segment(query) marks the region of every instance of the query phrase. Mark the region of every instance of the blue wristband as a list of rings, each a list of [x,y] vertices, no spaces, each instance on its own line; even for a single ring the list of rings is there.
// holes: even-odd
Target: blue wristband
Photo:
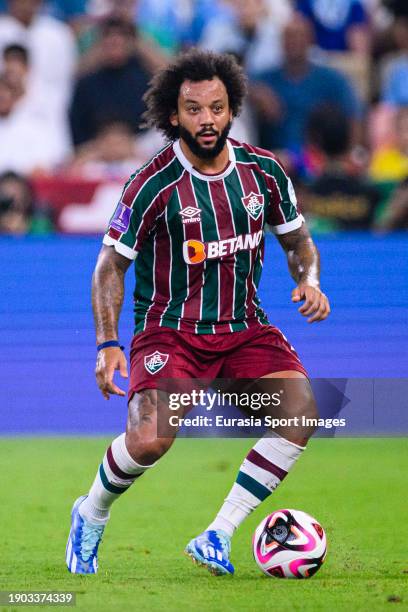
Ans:
[[[97,346],[97,350],[98,352],[103,349],[111,347],[117,347],[121,349],[122,351],[124,350],[124,346],[121,345],[119,341],[115,340],[110,340],[112,341],[107,341],[102,343]]]

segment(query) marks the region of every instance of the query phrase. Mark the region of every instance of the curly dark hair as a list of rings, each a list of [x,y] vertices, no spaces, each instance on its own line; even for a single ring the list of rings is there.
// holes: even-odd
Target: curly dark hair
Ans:
[[[233,56],[228,54],[218,54],[193,48],[177,57],[175,61],[155,75],[149,84],[149,88],[143,98],[147,108],[143,115],[144,125],[148,127],[154,127],[162,131],[170,141],[175,140],[178,136],[178,126],[171,126],[170,119],[171,114],[177,111],[177,104],[181,85],[186,80],[197,82],[218,77],[226,87],[230,108],[234,117],[239,114],[247,88],[247,81],[243,71]]]

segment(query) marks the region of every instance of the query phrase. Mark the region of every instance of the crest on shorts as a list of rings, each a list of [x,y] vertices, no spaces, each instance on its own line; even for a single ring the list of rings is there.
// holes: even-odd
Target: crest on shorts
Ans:
[[[145,368],[150,374],[154,374],[161,370],[166,364],[168,360],[169,356],[168,354],[164,354],[159,352],[160,351],[156,351],[151,354],[144,357],[144,364]]]
[[[264,207],[264,195],[252,192],[247,196],[241,198],[241,200],[250,217],[256,220],[259,218],[263,211]]]

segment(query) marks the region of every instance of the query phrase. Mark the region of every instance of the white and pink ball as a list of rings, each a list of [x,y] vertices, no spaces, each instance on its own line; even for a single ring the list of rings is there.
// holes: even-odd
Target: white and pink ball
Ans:
[[[290,509],[283,509],[276,511],[264,518],[255,531],[253,538],[253,552],[256,563],[265,575],[283,578],[308,578],[314,575],[324,562],[327,550],[326,536],[324,530],[318,521],[303,511]]]

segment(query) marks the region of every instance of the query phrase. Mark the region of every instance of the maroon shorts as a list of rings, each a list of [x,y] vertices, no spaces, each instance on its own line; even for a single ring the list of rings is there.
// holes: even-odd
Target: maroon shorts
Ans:
[[[292,370],[307,374],[296,352],[279,329],[270,325],[266,325],[226,334],[211,335],[187,333],[163,327],[139,333],[132,339],[130,359],[130,375],[129,396],[138,391],[157,388],[159,379],[213,379],[217,378],[234,379],[256,379],[274,372]]]

